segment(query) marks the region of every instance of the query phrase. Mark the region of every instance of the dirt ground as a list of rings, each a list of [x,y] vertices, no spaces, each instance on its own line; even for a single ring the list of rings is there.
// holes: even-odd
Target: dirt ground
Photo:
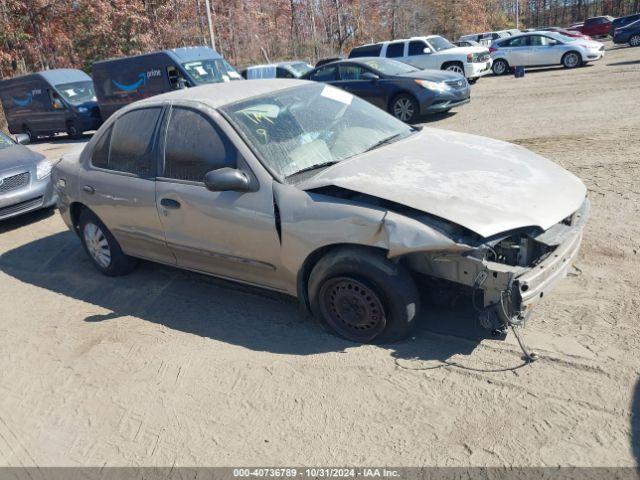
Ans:
[[[513,141],[550,158],[580,176],[588,187],[593,209],[581,254],[569,277],[539,307],[524,335],[542,359],[526,366],[512,336],[503,341],[479,337],[468,308],[428,308],[413,339],[391,346],[357,346],[330,335],[299,311],[293,299],[146,262],[128,278],[107,278],[97,273],[57,214],[42,213],[0,223],[0,465],[81,466],[395,465],[481,466],[630,466],[640,464],[640,64],[640,49],[608,47],[607,59],[573,72],[557,68],[527,73],[526,78],[483,78],[473,88],[473,102],[451,115],[428,120],[428,125]],[[54,158],[71,146],[63,140],[32,146]]]

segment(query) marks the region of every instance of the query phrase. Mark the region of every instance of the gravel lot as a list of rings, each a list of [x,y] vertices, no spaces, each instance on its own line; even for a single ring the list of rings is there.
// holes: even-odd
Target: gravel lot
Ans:
[[[542,303],[525,331],[526,340],[543,358],[526,366],[511,335],[505,342],[479,337],[468,308],[428,308],[414,338],[400,344],[383,347],[353,345],[329,335],[312,320],[303,316],[292,299],[145,262],[129,277],[111,279],[97,273],[57,214],[39,213],[0,224],[0,465],[79,466],[169,465],[190,466],[286,465],[591,466],[630,466],[640,464],[640,120],[640,49],[608,47],[607,57],[595,65],[573,71],[552,68],[528,73],[525,78],[484,78],[473,87],[473,102],[451,115],[429,120],[428,125],[484,135],[515,142],[552,159],[583,178],[594,207],[581,254],[570,276]],[[61,140],[32,146],[53,158],[74,145]]]

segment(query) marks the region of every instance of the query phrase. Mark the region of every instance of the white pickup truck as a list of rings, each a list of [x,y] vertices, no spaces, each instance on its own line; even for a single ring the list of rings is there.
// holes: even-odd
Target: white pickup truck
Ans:
[[[441,36],[431,35],[428,36],[374,43],[353,48],[349,54],[349,58],[364,57],[381,57],[392,58],[415,66],[421,69],[438,69],[451,71],[463,74],[472,84],[480,77],[491,72],[492,62],[488,49],[481,47],[457,47]]]

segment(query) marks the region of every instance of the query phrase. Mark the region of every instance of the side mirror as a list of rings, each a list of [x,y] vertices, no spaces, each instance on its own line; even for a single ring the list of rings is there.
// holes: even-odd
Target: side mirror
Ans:
[[[18,144],[25,145],[29,144],[30,142],[30,136],[27,134],[16,134],[15,136],[15,140]]]
[[[432,51],[429,47],[425,47],[423,50],[423,53],[427,54],[431,54],[432,52]]]
[[[365,72],[359,77],[363,80],[378,80],[379,78],[379,76],[371,72]]]
[[[226,167],[211,171],[206,174],[204,182],[207,189],[214,192],[229,191],[245,192],[250,190],[250,181],[248,175],[239,170]]]

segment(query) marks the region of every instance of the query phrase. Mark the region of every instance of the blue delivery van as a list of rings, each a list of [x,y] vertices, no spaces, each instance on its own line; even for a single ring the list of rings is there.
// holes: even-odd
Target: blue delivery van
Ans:
[[[181,88],[195,87],[200,84],[243,80],[236,70],[219,54],[209,47],[183,47],[134,56],[114,59],[98,62],[93,65],[92,74],[102,118],[105,120],[116,111],[126,105],[138,100]]]
[[[53,69],[0,81],[0,97],[8,125],[9,130],[12,134],[25,133],[32,139],[42,136],[48,136],[61,132],[66,132],[73,137],[78,137],[85,131],[97,129],[102,124],[91,77],[84,72],[74,69]]]

